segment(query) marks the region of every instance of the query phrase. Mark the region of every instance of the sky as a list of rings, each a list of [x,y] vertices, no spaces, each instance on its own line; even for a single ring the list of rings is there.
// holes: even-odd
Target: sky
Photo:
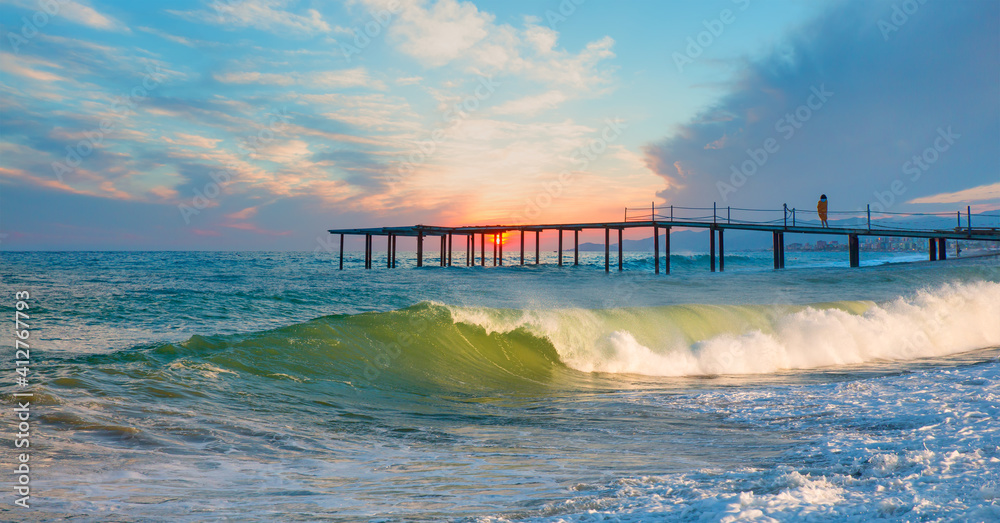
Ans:
[[[820,193],[828,194],[831,210],[944,211],[1000,208],[1000,4],[997,0],[793,1],[744,0],[619,2],[592,0],[345,0],[190,0],[134,2],[103,0],[0,0],[0,250],[190,249],[315,250],[327,241],[326,229],[424,224],[447,226],[620,220],[624,209],[658,205],[813,208]]]

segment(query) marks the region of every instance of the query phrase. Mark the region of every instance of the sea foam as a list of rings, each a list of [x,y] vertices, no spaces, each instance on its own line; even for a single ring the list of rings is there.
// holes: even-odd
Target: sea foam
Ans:
[[[941,285],[884,303],[862,302],[836,302],[803,306],[775,305],[741,306],[716,306],[700,305],[604,310],[573,309],[520,311],[451,307],[452,318],[457,322],[477,325],[491,332],[505,333],[520,329],[550,341],[565,364],[582,372],[625,373],[659,376],[684,376],[769,373],[789,369],[805,369],[888,360],[900,361],[949,355],[985,347],[1000,346],[1000,283],[984,281]]]

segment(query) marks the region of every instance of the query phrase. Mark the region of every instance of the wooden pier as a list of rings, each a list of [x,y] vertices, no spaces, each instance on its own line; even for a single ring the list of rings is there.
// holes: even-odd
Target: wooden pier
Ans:
[[[349,235],[365,236],[364,267],[370,270],[374,265],[373,246],[376,237],[386,237],[386,268],[395,268],[397,237],[416,237],[416,266],[424,267],[425,238],[439,237],[439,263],[441,267],[453,266],[455,237],[465,240],[465,266],[476,266],[476,240],[479,239],[479,265],[487,266],[487,237],[491,237],[493,266],[504,265],[503,242],[493,240],[515,230],[520,234],[519,264],[526,265],[525,246],[526,235],[534,234],[534,255],[530,262],[540,264],[540,237],[542,232],[555,231],[558,235],[557,266],[564,265],[564,234],[572,231],[573,249],[572,265],[579,265],[579,232],[586,230],[604,230],[605,272],[611,271],[611,240],[613,231],[617,233],[617,269],[623,271],[622,233],[627,229],[651,229],[653,233],[654,273],[662,272],[670,274],[670,234],[672,228],[709,229],[709,271],[724,271],[724,234],[726,230],[771,232],[775,270],[785,268],[785,234],[838,235],[847,237],[850,267],[860,267],[860,236],[920,238],[928,240],[930,260],[945,260],[947,240],[1000,242],[1000,226],[973,227],[973,219],[991,218],[995,215],[972,214],[969,207],[964,213],[875,213],[883,217],[872,220],[872,210],[831,212],[831,218],[840,214],[842,225],[825,227],[815,218],[816,212],[785,208],[776,210],[758,209],[668,207],[650,206],[637,216],[634,208],[630,219],[628,207],[622,222],[609,222],[558,224],[461,226],[453,227],[424,225],[347,229],[331,229],[328,233],[340,235],[339,268],[344,268],[344,236]],[[888,223],[890,219],[921,217],[946,217],[957,217],[957,226],[952,229],[938,228],[910,228]],[[739,213],[781,213],[780,218],[754,221],[733,219],[733,210]],[[689,213],[711,212],[711,215],[675,216],[676,211]],[[661,229],[664,234],[664,250],[661,259],[660,237]]]

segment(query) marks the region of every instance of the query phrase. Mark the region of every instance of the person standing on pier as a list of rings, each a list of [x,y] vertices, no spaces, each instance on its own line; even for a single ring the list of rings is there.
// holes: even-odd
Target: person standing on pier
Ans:
[[[817,212],[821,221],[821,226],[825,228],[829,228],[828,221],[828,203],[826,195],[822,194],[817,204]]]

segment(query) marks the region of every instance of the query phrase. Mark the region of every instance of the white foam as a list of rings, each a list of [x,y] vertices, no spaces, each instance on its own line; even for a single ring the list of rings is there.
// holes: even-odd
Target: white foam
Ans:
[[[946,355],[1000,345],[1000,282],[976,282],[945,285],[881,304],[869,304],[862,313],[854,301],[802,308],[734,306],[698,309],[694,312],[677,307],[599,311],[583,310],[506,311],[502,313],[488,309],[452,308],[454,320],[479,325],[491,332],[507,332],[521,327],[550,340],[566,365],[584,372],[628,373],[663,376],[769,373],[785,369],[803,369],[886,360],[908,360]]]
[[[675,521],[959,521],[1000,521],[1000,423],[1000,366],[994,363],[931,370],[851,382],[765,388],[726,389],[682,395],[635,394],[634,401],[682,411],[711,412],[729,424],[799,437],[801,442],[777,460],[777,465],[758,468],[708,469],[670,475],[617,478],[597,494],[579,494],[569,499],[552,502],[532,516],[520,519],[537,523]],[[508,522],[504,517],[482,518],[483,522]]]

